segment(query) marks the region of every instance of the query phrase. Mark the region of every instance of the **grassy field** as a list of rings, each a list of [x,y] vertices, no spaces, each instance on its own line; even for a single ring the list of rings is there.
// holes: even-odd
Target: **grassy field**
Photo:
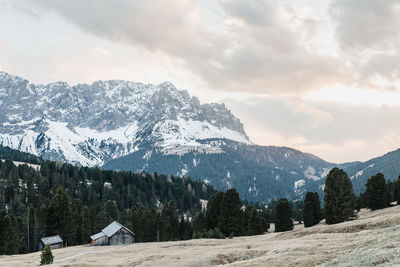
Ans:
[[[298,225],[293,231],[282,233],[269,233],[262,235],[221,240],[209,239],[169,242],[147,243],[138,243],[127,246],[94,247],[88,246],[77,246],[53,250],[55,261],[52,266],[213,266],[217,265],[238,266],[313,266],[317,265],[326,266],[389,266],[400,265],[400,205],[377,211],[361,210],[356,220],[335,225],[326,225],[322,223],[311,228],[304,229],[302,225]],[[22,255],[0,256],[0,266],[39,266],[40,252]]]

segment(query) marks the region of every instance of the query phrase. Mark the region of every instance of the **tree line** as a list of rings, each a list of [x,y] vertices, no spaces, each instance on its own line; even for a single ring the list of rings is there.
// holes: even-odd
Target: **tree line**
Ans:
[[[194,229],[194,238],[200,238],[204,237],[209,238],[220,238],[237,236],[261,234],[269,230],[268,212],[260,207],[257,208],[255,205],[251,205],[247,206],[243,205],[240,199],[239,194],[235,189],[230,189],[225,192],[219,192],[213,195],[209,200],[207,204],[206,213],[200,212],[196,215],[193,225]]]
[[[356,218],[355,211],[361,208],[368,208],[372,210],[381,209],[388,207],[395,201],[400,205],[400,174],[396,182],[386,181],[382,173],[378,173],[369,178],[366,184],[365,192],[361,193],[358,197],[355,196],[352,183],[347,174],[344,170],[337,168],[333,168],[329,173],[325,181],[324,188],[324,208],[321,210],[319,195],[315,192],[307,192],[304,202],[302,213],[305,227],[310,227],[316,225],[323,219],[325,219],[326,224],[335,224]],[[278,201],[275,211],[275,231],[280,232],[285,231],[289,231],[293,229],[293,221],[292,210],[287,200],[283,198]]]
[[[156,174],[108,171],[95,168],[81,167],[63,163],[38,160],[28,155],[20,155],[14,151],[7,149],[5,154],[0,147],[0,155],[16,156],[20,161],[27,159],[34,163],[40,163],[40,172],[26,165],[15,166],[11,160],[0,161],[0,254],[11,254],[37,251],[40,237],[60,234],[67,245],[84,244],[90,242],[90,236],[98,232],[115,219],[135,232],[135,242],[182,240],[193,238],[221,238],[237,236],[261,234],[267,232],[272,221],[275,225],[275,231],[279,232],[292,230],[294,220],[304,223],[307,228],[317,224],[323,219],[330,225],[355,218],[355,210],[362,208],[378,209],[388,207],[393,200],[400,201],[400,176],[396,182],[386,181],[383,174],[379,173],[371,177],[367,182],[365,192],[358,197],[354,195],[351,181],[343,170],[335,168],[330,171],[324,184],[324,208],[322,209],[319,195],[315,192],[308,192],[304,200],[291,202],[284,198],[277,201],[271,201],[267,206],[259,203],[249,203],[241,198],[234,188],[221,192],[199,181]],[[208,200],[206,209],[201,205],[200,200]]]
[[[173,240],[191,238],[192,232],[188,220],[196,214],[201,208],[200,199],[208,200],[218,190],[199,181],[194,181],[188,178],[176,178],[171,176],[143,173],[107,171],[96,168],[81,167],[59,162],[41,161],[39,172],[26,165],[15,166],[11,160],[0,161],[0,254],[10,254],[31,252],[38,250],[38,243],[42,237],[57,234],[61,235],[66,244],[71,245],[87,243],[92,235],[98,232],[111,222],[117,220],[128,227],[135,229],[137,241]],[[24,155],[20,157],[17,152],[18,159],[23,160]]]
[[[58,234],[62,237],[65,245],[87,244],[90,240],[90,236],[100,231],[111,222],[116,220],[135,232],[135,242],[144,242],[178,240],[184,240],[193,238],[234,236],[260,234],[268,229],[268,211],[259,203],[250,203],[241,200],[238,193],[233,189],[223,193],[199,181],[194,181],[189,178],[177,178],[165,175],[112,171],[76,166],[59,162],[37,161],[28,154],[21,155],[12,150],[7,150],[7,155],[16,158],[21,161],[25,159],[35,163],[40,163],[40,172],[26,165],[17,166],[10,160],[0,161],[0,254],[13,254],[37,251],[40,238]],[[209,200],[206,210],[200,203]]]

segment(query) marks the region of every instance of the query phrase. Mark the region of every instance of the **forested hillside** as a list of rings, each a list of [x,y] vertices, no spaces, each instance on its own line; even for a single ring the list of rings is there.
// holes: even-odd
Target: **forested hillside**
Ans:
[[[352,163],[344,164],[340,167],[344,169],[352,180],[354,187],[355,193],[358,194],[362,192],[366,189],[365,185],[368,179],[372,176],[381,171],[385,176],[385,178],[392,181],[397,179],[400,172],[400,149],[398,149],[387,153],[379,157],[374,158],[364,162],[356,162]]]
[[[136,241],[168,240],[190,238],[191,234],[187,220],[179,219],[195,215],[201,208],[200,199],[207,199],[215,193],[215,189],[200,182],[185,178],[177,178],[156,174],[108,171],[104,171],[97,168],[80,167],[59,162],[42,161],[27,154],[21,154],[8,148],[0,147],[0,155],[21,161],[27,159],[31,162],[41,162],[40,173],[25,165],[16,166],[10,159],[0,163],[0,254],[24,253],[37,250],[38,241],[41,237],[56,234],[60,234],[68,245],[88,243],[89,236],[99,231],[114,219],[136,230]]]
[[[42,161],[42,159],[34,155],[16,150],[13,149],[9,147],[7,147],[0,145],[0,160],[3,159],[3,160],[8,159],[10,160],[24,162],[34,164],[40,164]]]

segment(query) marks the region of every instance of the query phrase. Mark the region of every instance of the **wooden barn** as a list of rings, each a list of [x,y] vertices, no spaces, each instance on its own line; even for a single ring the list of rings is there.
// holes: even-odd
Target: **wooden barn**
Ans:
[[[49,245],[51,249],[60,248],[64,247],[63,246],[63,241],[59,235],[57,235],[53,236],[45,237],[41,238],[39,245],[39,250],[44,250],[42,249],[46,246],[44,245]]]
[[[100,232],[96,234],[91,236],[93,246],[114,245],[125,245],[132,244],[134,241],[134,233],[124,226],[115,221],[114,220],[111,224],[106,227]]]

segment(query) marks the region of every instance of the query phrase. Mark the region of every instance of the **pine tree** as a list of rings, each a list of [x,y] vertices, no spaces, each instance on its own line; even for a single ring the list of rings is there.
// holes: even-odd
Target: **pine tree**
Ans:
[[[399,174],[398,179],[396,182],[395,191],[395,195],[394,195],[396,202],[397,200],[397,205],[400,205],[400,176]]]
[[[279,232],[288,231],[293,229],[292,212],[291,208],[287,199],[285,198],[281,198],[278,202],[275,211],[275,232]]]
[[[390,194],[387,187],[386,181],[383,174],[382,173],[378,173],[367,180],[365,195],[365,200],[368,208],[372,210],[380,209],[388,207],[390,204]]]
[[[314,225],[318,224],[321,220],[321,206],[319,196],[317,192],[314,192],[313,195],[312,203],[313,207],[313,225]]]
[[[171,230],[169,231],[170,235],[171,235],[169,240],[175,240],[179,238],[179,234],[178,230],[179,226],[179,220],[178,215],[177,215],[174,201],[170,201],[168,206],[167,217],[168,215],[167,220],[168,224],[171,226]]]
[[[319,196],[317,192],[307,192],[304,202],[304,205],[302,213],[303,214],[304,226],[306,227],[310,227],[319,223],[321,218],[321,212]]]
[[[81,217],[82,223],[82,238],[81,236],[82,241],[84,244],[88,242],[89,242],[90,238],[91,233],[92,235],[92,229],[91,227],[92,225],[89,210],[87,206],[83,206],[82,211],[82,219]]]
[[[221,204],[224,194],[223,192],[218,192],[211,197],[208,202],[207,205],[206,218],[207,216],[208,229],[213,229],[217,227],[219,223],[221,214]]]
[[[259,214],[257,210],[254,206],[250,206],[249,208],[248,229],[250,235],[258,235],[263,233],[263,228],[260,215]]]
[[[260,215],[261,216],[261,220],[262,230],[263,228],[262,232],[268,232],[268,231],[270,227],[269,220],[268,211],[262,211]]]
[[[54,256],[52,254],[51,249],[49,245],[46,245],[43,251],[42,250],[40,265],[45,265],[54,263],[53,262]]]
[[[38,211],[37,220],[38,221],[37,224],[38,224],[37,229],[38,238],[40,239],[40,238],[48,235],[47,223],[48,221],[48,208],[43,204]]]
[[[240,200],[239,195],[235,189],[229,189],[225,193],[221,202],[221,210],[220,229],[226,236],[235,235],[241,235],[242,229],[242,219],[241,204]]]
[[[0,212],[0,255],[5,254],[7,255],[20,253],[21,244],[20,241],[21,237],[20,230],[22,230],[18,228],[18,223],[16,217],[11,214],[9,214],[4,210]]]
[[[337,168],[333,168],[329,173],[326,179],[324,192],[325,192],[324,200],[325,204],[325,216],[327,224],[333,224],[342,222],[348,220],[354,216],[355,202],[355,196],[353,192],[353,186],[345,171],[341,169]]]
[[[194,231],[197,232],[202,232],[206,230],[207,230],[207,219],[202,212],[198,212],[196,215],[193,223],[194,227]]]
[[[27,219],[28,227],[27,225],[28,231],[27,235],[28,247],[28,252],[30,252],[34,251],[35,245],[37,240],[35,240],[35,236],[34,232],[35,228],[35,213],[33,208],[32,207],[28,207],[28,214]]]
[[[72,223],[73,219],[69,197],[65,191],[62,187],[58,187],[56,195],[53,198],[51,203],[49,207],[48,220],[49,234],[59,234],[67,244],[73,244],[75,240],[74,239],[76,231],[75,230],[75,225]]]
[[[306,227],[310,227],[314,225],[314,208],[311,201],[306,201],[303,210],[303,214],[304,226]]]

